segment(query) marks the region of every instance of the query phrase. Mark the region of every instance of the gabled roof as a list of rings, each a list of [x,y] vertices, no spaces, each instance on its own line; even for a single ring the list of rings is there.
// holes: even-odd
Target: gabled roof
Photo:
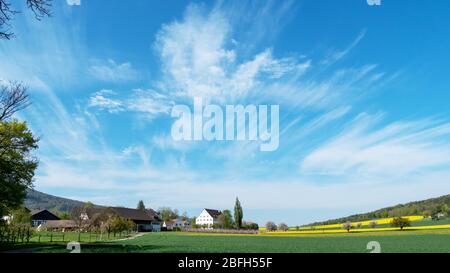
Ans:
[[[30,213],[31,216],[33,216],[42,212],[47,211],[44,209],[35,209],[37,210],[32,210]]]
[[[146,211],[145,210],[133,209],[119,207],[115,207],[110,209],[114,210],[119,216],[120,216],[126,219],[136,220],[145,221],[151,221],[155,219]]]
[[[211,217],[216,218],[220,215],[222,214],[222,212],[218,210],[210,209],[205,209]]]
[[[38,210],[34,210],[30,212],[30,214],[32,218],[37,217],[41,217],[54,218],[51,220],[59,220],[60,218],[54,214],[49,211],[45,209],[42,209]],[[48,220],[50,220],[49,218]]]
[[[153,217],[151,218],[157,221],[161,221],[160,215],[154,210],[152,209],[147,209],[146,212],[147,213],[151,216],[149,217]]]
[[[107,207],[109,208],[104,208],[102,209],[98,208],[94,208],[86,209],[86,212],[90,218],[94,214],[102,212],[106,210],[110,212],[118,215],[123,218],[138,221],[160,221],[159,215],[153,210],[151,209],[145,210],[133,209],[121,207]]]

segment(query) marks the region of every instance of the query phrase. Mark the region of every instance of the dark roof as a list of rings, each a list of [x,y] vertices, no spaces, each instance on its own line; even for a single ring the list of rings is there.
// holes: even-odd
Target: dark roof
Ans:
[[[45,209],[41,210],[35,210],[31,212],[30,213],[32,219],[35,220],[59,220],[60,218],[49,211]]]
[[[122,207],[110,207],[106,208],[92,208],[86,209],[86,213],[87,213],[89,217],[97,213],[103,212],[103,211],[107,210],[118,215],[123,218],[138,221],[160,221],[159,215],[153,210],[151,209],[143,210],[126,208]]]
[[[222,214],[222,212],[218,210],[210,209],[205,209],[211,217],[216,218],[220,215]]]
[[[43,209],[35,209],[37,210],[32,210],[30,213],[31,216],[33,216],[47,210]]]
[[[157,221],[161,221],[160,215],[154,210],[152,209],[147,209],[146,211],[149,215],[153,219]]]
[[[145,210],[133,209],[119,207],[115,207],[110,209],[114,210],[114,211],[120,216],[126,219],[136,220],[147,221],[151,221],[155,219],[146,211]]]

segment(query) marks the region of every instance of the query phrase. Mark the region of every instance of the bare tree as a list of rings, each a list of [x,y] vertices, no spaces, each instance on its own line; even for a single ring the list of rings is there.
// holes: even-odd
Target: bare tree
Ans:
[[[70,213],[70,217],[75,223],[79,231],[87,224],[88,219],[86,219],[86,210],[85,208],[80,206],[81,207],[76,207],[71,210]]]
[[[266,231],[270,232],[271,231],[275,231],[277,230],[277,226],[274,222],[270,221],[268,222],[267,222],[265,226],[266,226]]]
[[[8,85],[0,84],[0,122],[6,120],[10,118],[17,112],[29,106],[30,104],[27,93],[27,88],[21,83],[16,82],[12,82]]]
[[[10,0],[0,0],[0,39],[6,39],[8,40],[14,37],[14,33],[11,30],[11,26],[10,22],[14,19],[14,16],[21,12],[12,7]],[[51,15],[51,0],[26,0],[26,4],[29,9],[34,13],[36,19],[40,20],[44,17]]]
[[[287,224],[283,223],[282,223],[278,225],[278,230],[282,231],[286,231],[285,232],[289,230],[289,228]]]

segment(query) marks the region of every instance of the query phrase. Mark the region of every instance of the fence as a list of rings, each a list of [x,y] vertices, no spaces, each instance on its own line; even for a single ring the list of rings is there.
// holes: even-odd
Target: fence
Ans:
[[[23,243],[61,243],[74,241],[88,243],[92,243],[124,238],[132,234],[129,232],[105,233],[89,232],[84,232],[72,231],[74,232],[49,231],[35,232],[33,228],[29,227],[0,226],[0,243],[16,244]]]

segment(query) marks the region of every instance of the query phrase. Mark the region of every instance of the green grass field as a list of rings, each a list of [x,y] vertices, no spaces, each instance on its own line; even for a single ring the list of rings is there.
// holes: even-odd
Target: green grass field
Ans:
[[[378,241],[381,245],[381,251],[385,253],[401,252],[402,253],[414,252],[450,253],[450,230],[441,230],[439,231],[424,231],[380,232],[376,234],[352,234],[330,235],[298,236],[262,236],[254,235],[246,236],[193,234],[185,233],[159,233],[147,234],[141,237],[125,241],[117,242],[90,244],[82,244],[82,253],[192,253],[308,253],[368,253],[367,244],[371,241]],[[40,252],[66,252],[64,244],[53,248],[40,250]]]

